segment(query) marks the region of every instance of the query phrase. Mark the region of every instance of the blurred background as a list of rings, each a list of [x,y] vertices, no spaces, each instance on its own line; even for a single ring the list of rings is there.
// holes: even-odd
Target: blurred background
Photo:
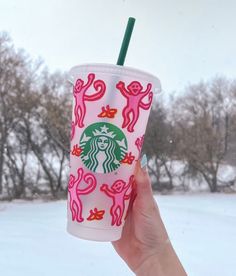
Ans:
[[[233,257],[235,252],[236,236],[234,231],[236,224],[236,63],[235,55],[236,43],[235,35],[236,21],[235,15],[236,3],[232,0],[115,0],[85,0],[32,1],[26,0],[0,0],[0,269],[1,275],[63,275],[76,272],[80,275],[115,275],[133,275],[108,245],[76,240],[65,233],[66,203],[70,148],[69,139],[72,102],[71,88],[67,80],[69,68],[82,63],[116,63],[128,17],[135,17],[136,21],[125,64],[157,75],[162,84],[162,92],[156,95],[147,128],[143,150],[147,154],[149,171],[155,195],[175,248],[190,275],[236,275]],[[69,258],[72,250],[77,257]],[[58,247],[66,248],[61,253]]]

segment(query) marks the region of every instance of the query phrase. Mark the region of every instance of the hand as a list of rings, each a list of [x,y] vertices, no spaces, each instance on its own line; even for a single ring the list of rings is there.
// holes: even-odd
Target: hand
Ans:
[[[141,168],[140,162],[138,162],[136,168],[135,176],[136,184],[135,188],[137,195],[126,219],[121,239],[112,243],[116,251],[136,275],[143,276],[152,276],[156,275],[167,276],[181,276],[186,274],[174,251],[168,238],[168,235],[163,223],[156,203],[153,197],[151,185],[148,173]]]

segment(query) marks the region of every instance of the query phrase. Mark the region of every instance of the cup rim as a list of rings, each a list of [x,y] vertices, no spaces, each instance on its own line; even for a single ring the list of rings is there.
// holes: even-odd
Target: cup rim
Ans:
[[[70,77],[74,77],[75,76],[77,71],[88,71],[90,67],[95,71],[99,71],[101,73],[120,74],[125,74],[131,77],[138,77],[138,78],[147,80],[151,78],[151,79],[155,80],[161,87],[160,81],[156,76],[146,71],[141,70],[133,67],[128,66],[124,66],[106,63],[86,63],[78,65],[72,67],[69,71],[69,75]]]

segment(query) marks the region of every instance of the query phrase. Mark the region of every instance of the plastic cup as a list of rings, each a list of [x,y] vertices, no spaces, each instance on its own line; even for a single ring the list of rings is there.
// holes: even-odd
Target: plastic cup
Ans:
[[[156,77],[148,73],[132,68],[107,64],[87,64],[73,67],[69,74],[69,80],[72,84],[73,102],[71,133],[70,174],[68,186],[68,218],[67,229],[69,233],[83,239],[101,241],[112,241],[120,239],[128,208],[134,198],[132,191],[134,184],[134,170],[136,162],[140,156],[146,128],[154,92],[160,91],[160,82]]]

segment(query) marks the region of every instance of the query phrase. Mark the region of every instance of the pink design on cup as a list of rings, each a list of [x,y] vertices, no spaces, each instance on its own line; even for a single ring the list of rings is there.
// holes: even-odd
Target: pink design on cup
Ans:
[[[120,161],[121,163],[131,165],[133,162],[135,158],[134,154],[133,156],[131,152],[127,153],[126,153],[123,159]]]
[[[149,82],[145,91],[141,91],[143,90],[143,86],[137,81],[132,81],[126,88],[124,83],[123,81],[119,81],[116,86],[116,87],[122,94],[127,100],[127,103],[122,112],[123,120],[122,128],[126,128],[127,127],[128,132],[132,132],[134,131],[134,127],[137,122],[139,118],[139,109],[141,108],[145,110],[149,109],[151,105],[153,97],[153,92],[151,92],[152,85]],[[143,104],[142,99],[148,95],[148,103],[144,103]]]
[[[112,215],[112,220],[111,225],[114,226],[114,225],[119,226],[122,224],[122,218],[124,213],[125,207],[125,200],[131,199],[130,198],[131,194],[133,185],[134,185],[134,176],[132,175],[129,180],[129,182],[126,186],[126,183],[122,180],[116,180],[111,187],[110,189],[107,184],[103,184],[100,189],[102,191],[109,197],[111,197],[113,201],[110,211],[111,217]],[[129,193],[127,193],[129,189],[130,189]]]
[[[77,144],[73,146],[73,149],[71,154],[76,156],[79,157],[81,155],[82,151],[83,151],[81,147],[78,147],[78,144]]]
[[[76,83],[73,88],[73,92],[75,99],[74,116],[75,114],[75,125],[77,125],[81,128],[84,127],[84,120],[86,112],[86,108],[85,101],[95,101],[101,98],[102,98],[105,93],[106,87],[105,83],[101,80],[96,80],[94,83],[95,75],[96,74],[91,73],[89,74],[88,75],[88,80],[86,84],[83,83],[85,82],[81,79],[77,79]],[[85,94],[89,88],[92,84],[93,82],[93,86],[97,92],[91,95],[87,95]]]
[[[97,220],[102,220],[105,212],[105,210],[99,210],[96,208],[93,209],[95,210],[90,210],[90,214],[88,218],[87,219],[88,221]]]
[[[70,140],[72,141],[74,137],[75,133],[75,127],[76,125],[73,120],[71,123],[71,131]]]
[[[108,118],[115,118],[116,112],[117,114],[117,109],[113,108],[109,108],[111,107],[108,105],[106,105],[106,109],[103,105],[102,110],[102,111],[98,116],[98,117],[103,118],[107,117]]]
[[[82,203],[80,197],[81,195],[85,195],[91,193],[95,188],[97,183],[96,179],[93,175],[89,173],[85,174],[82,168],[79,168],[77,171],[78,176],[77,178],[72,174],[70,174],[69,182],[68,186],[68,190],[70,197],[70,208],[72,215],[72,219],[74,222],[75,218],[78,222],[83,222],[84,218],[82,216]],[[88,185],[86,188],[82,189],[79,188],[80,185],[82,180]]]
[[[135,144],[139,152],[139,157],[140,155],[144,141],[144,135],[142,135],[142,136],[137,138],[135,142]]]
[[[133,182],[131,196],[130,194],[130,199],[128,207],[125,218],[124,219],[125,221],[128,215],[130,211],[131,213],[132,207],[133,209],[133,204],[137,196],[137,191],[135,187],[135,182]]]

